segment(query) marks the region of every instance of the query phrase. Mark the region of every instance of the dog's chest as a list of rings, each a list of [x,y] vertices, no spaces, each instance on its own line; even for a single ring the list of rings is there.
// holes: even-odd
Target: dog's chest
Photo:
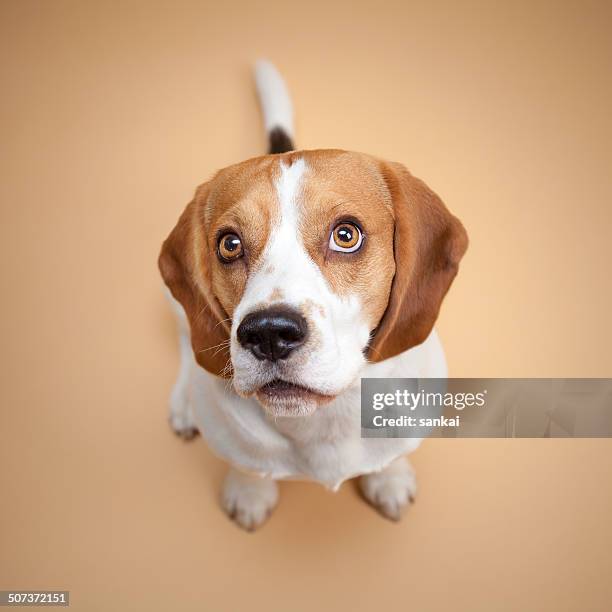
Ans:
[[[399,456],[415,449],[420,444],[420,439],[394,439],[362,438],[360,423],[360,396],[358,383],[334,401],[321,407],[311,416],[270,418],[255,400],[242,398],[236,395],[227,382],[211,375],[195,364],[191,374],[191,403],[197,425],[212,451],[239,468],[277,479],[287,478],[315,480],[331,488],[336,488],[345,480],[354,476],[379,470]],[[444,358],[436,337],[432,347],[423,346],[417,351],[412,351],[372,368],[368,367],[363,376],[446,376]],[[431,347],[435,357],[432,363]]]
[[[413,439],[361,439],[359,389],[350,391],[339,400],[322,407],[313,415],[306,417],[284,417],[275,419],[268,416],[255,400],[241,398],[225,389],[225,383],[213,379],[207,386],[205,397],[200,395],[194,409],[196,422],[204,438],[215,453],[239,468],[277,479],[305,479],[317,481],[333,489],[349,478],[381,469],[398,456],[416,449],[420,441]],[[198,385],[198,393],[205,389]]]

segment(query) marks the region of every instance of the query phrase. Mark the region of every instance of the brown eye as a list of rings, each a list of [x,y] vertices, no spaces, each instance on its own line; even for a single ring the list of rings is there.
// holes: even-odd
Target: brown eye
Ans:
[[[228,263],[237,259],[243,255],[243,246],[240,237],[234,233],[225,233],[220,239],[218,245],[218,255],[221,261]]]
[[[344,252],[348,253],[357,251],[361,246],[363,239],[363,235],[360,229],[353,223],[344,222],[337,225],[334,229],[330,237],[329,248],[335,251]]]

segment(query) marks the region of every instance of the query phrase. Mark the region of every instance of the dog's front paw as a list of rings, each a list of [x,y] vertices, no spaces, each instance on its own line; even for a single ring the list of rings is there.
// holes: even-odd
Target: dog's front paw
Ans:
[[[246,474],[231,468],[224,482],[222,494],[222,506],[227,515],[241,527],[248,531],[253,531],[265,522],[278,502],[278,486],[274,480]]]
[[[169,419],[170,426],[177,435],[185,440],[190,440],[197,436],[199,432],[197,428],[189,416],[182,413],[171,413]]]
[[[363,497],[386,518],[396,521],[400,519],[403,508],[413,501],[416,493],[416,480],[414,472],[406,457],[400,457],[381,471],[361,476],[359,484]]]
[[[199,433],[194,421],[188,397],[186,385],[181,381],[176,384],[171,395],[169,421],[171,427],[176,434],[185,440],[191,440]]]

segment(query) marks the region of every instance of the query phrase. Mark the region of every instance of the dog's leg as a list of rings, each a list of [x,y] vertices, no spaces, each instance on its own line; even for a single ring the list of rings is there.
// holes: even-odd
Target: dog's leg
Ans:
[[[187,440],[193,438],[198,432],[194,422],[190,397],[190,375],[193,357],[188,323],[183,308],[175,299],[169,296],[178,319],[179,329],[179,349],[180,361],[178,378],[171,392],[169,422],[176,434]]]
[[[361,476],[359,480],[359,487],[364,498],[385,517],[395,521],[400,519],[403,508],[413,501],[416,491],[416,480],[413,468],[406,457],[399,457],[381,471]]]
[[[231,467],[223,484],[222,497],[222,506],[227,515],[241,527],[248,531],[253,531],[265,522],[278,501],[278,485],[274,480],[244,473]]]

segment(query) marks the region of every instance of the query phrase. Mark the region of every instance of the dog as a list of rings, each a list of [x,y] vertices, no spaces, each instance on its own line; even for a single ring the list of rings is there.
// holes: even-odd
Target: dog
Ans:
[[[417,449],[420,439],[361,438],[360,417],[360,377],[447,377],[444,352],[433,327],[442,301],[455,276],[468,243],[466,231],[434,192],[399,163],[386,162],[368,155],[340,150],[294,150],[293,109],[284,81],[273,65],[261,60],[255,65],[255,78],[269,144],[268,154],[228,166],[199,187],[161,249],[159,267],[179,320],[180,372],[169,403],[171,428],[187,439],[200,432],[214,453],[231,464],[221,494],[223,510],[242,528],[253,531],[264,522],[278,502],[278,479],[310,479],[337,491],[341,483],[357,476],[363,497],[386,517],[397,521],[416,493],[415,475],[405,455]]]

